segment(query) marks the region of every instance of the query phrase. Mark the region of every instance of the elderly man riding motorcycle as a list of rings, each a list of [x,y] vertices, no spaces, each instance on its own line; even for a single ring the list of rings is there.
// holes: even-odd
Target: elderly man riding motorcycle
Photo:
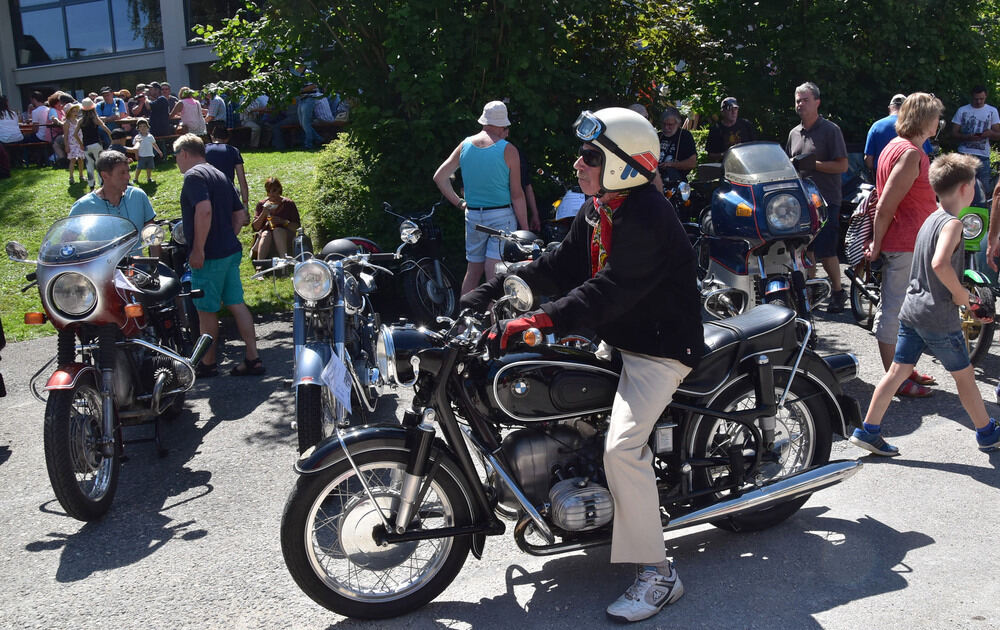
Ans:
[[[606,357],[614,349],[620,352],[623,365],[612,411],[604,458],[610,490],[615,502],[611,562],[638,564],[636,581],[606,610],[609,617],[622,622],[647,619],[681,597],[684,588],[665,552],[651,451],[647,443],[653,427],[685,376],[698,364],[703,348],[700,300],[696,282],[697,259],[676,213],[653,185],[660,146],[655,129],[639,113],[622,108],[606,108],[596,112],[584,111],[573,126],[582,143],[575,166],[581,190],[592,199],[580,209],[562,246],[516,272],[537,294],[563,296],[542,305],[541,310],[505,323],[499,345],[504,349],[510,335],[532,328],[565,332],[596,330]],[[481,307],[502,294],[502,278],[498,278],[463,297],[463,306]]]

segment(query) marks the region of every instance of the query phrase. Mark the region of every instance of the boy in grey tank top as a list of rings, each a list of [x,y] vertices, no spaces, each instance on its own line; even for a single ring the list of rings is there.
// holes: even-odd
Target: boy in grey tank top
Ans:
[[[989,416],[975,380],[957,307],[970,308],[970,295],[959,279],[963,271],[962,242],[962,224],[957,218],[958,211],[972,203],[975,193],[975,175],[979,160],[958,154],[948,154],[937,159],[930,167],[929,178],[941,206],[926,219],[918,233],[915,245],[908,289],[900,313],[900,327],[892,365],[875,390],[862,427],[855,430],[850,440],[855,445],[877,455],[894,456],[899,454],[898,448],[887,443],[881,433],[881,422],[894,393],[909,376],[923,351],[929,349],[954,378],[961,403],[973,421],[980,450],[990,452],[1000,448],[1000,425]]]

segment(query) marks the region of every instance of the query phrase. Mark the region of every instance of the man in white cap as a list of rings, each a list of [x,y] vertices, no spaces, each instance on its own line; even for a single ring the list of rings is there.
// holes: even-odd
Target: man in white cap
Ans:
[[[877,171],[878,156],[888,143],[897,136],[895,126],[899,110],[906,97],[904,94],[895,94],[891,99],[888,106],[888,115],[874,123],[868,131],[864,152],[864,160],[866,165],[874,175]],[[921,148],[929,155],[933,149],[928,139]]]
[[[462,288],[462,295],[477,287],[484,273],[487,281],[494,279],[496,265],[501,259],[500,239],[475,230],[477,224],[509,232],[529,229],[526,202],[521,184],[519,151],[506,140],[510,125],[506,105],[500,101],[493,101],[486,104],[477,122],[483,127],[480,132],[463,140],[439,167],[432,178],[448,201],[465,212],[466,226],[466,256],[468,265]],[[462,172],[465,198],[460,197],[455,191],[450,178],[460,168]]]

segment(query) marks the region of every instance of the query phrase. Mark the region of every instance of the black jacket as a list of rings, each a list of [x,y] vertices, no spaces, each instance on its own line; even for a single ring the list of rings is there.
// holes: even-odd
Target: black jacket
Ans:
[[[696,279],[696,258],[687,236],[676,214],[662,195],[650,184],[633,190],[612,216],[612,242],[606,267],[591,278],[591,243],[593,228],[598,216],[591,199],[579,210],[568,235],[557,250],[548,253],[516,273],[538,294],[564,296],[541,306],[561,331],[595,330],[601,339],[621,350],[675,359],[693,368],[700,359],[704,347],[700,299]]]

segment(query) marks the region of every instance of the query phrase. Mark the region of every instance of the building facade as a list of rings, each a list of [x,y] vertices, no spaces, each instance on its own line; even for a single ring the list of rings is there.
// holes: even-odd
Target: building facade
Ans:
[[[216,77],[209,65],[218,58],[210,47],[193,41],[192,27],[197,24],[219,24],[242,4],[236,0],[0,0],[0,92],[9,96],[11,109],[23,110],[33,89],[48,94],[58,89],[80,98],[104,85],[132,91],[138,83],[169,80],[175,94],[185,85],[197,89]]]

